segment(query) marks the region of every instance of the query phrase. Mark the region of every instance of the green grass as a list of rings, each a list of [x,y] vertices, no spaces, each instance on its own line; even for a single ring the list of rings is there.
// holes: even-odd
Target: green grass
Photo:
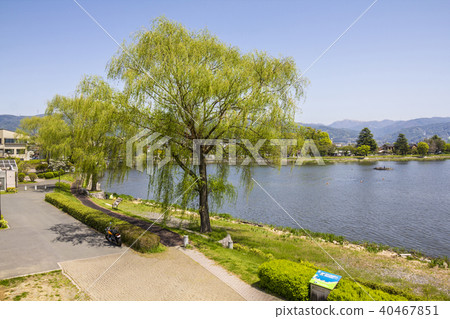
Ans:
[[[59,178],[61,178],[61,181],[74,182],[75,180],[74,174],[72,173],[68,173],[64,174],[59,177],[60,176],[58,176],[51,178],[45,180],[59,180]]]

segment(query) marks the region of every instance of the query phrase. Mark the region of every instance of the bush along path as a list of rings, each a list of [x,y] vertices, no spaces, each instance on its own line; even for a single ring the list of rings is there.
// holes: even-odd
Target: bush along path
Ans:
[[[132,248],[135,250],[143,253],[157,251],[160,244],[160,238],[156,235],[150,232],[143,233],[141,228],[129,223],[107,215],[95,209],[91,208],[85,206],[69,193],[63,192],[59,192],[57,193],[48,193],[44,196],[46,201],[70,215],[76,219],[96,230],[103,233],[106,227],[112,224],[120,231],[123,243],[129,245],[134,244]]]
[[[72,194],[80,200],[82,204],[88,207],[102,212],[110,216],[127,222],[131,224],[139,227],[150,232],[159,236],[161,244],[169,247],[182,246],[183,242],[182,237],[178,234],[154,224],[149,222],[138,219],[118,213],[112,211],[102,207],[98,205],[93,202],[86,196],[77,194],[76,189],[72,187]]]

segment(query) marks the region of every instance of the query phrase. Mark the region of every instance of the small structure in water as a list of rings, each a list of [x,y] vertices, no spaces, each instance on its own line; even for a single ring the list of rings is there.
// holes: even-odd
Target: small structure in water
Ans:
[[[392,170],[393,168],[388,167],[384,166],[382,167],[376,167],[373,169],[378,170]]]

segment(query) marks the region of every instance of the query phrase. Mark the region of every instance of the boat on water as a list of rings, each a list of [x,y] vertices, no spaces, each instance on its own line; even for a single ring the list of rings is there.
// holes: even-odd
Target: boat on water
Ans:
[[[388,167],[384,166],[382,167],[376,167],[373,169],[378,170],[392,170],[393,168]]]

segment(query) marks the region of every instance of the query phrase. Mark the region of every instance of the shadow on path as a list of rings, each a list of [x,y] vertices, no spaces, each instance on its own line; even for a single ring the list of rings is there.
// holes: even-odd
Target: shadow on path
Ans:
[[[51,241],[55,242],[59,242],[70,243],[75,246],[76,245],[86,244],[92,247],[105,247],[113,245],[104,239],[103,241],[99,238],[99,234],[87,228],[80,225],[68,224],[64,224],[60,223],[53,226],[47,229],[57,234],[56,238]]]

